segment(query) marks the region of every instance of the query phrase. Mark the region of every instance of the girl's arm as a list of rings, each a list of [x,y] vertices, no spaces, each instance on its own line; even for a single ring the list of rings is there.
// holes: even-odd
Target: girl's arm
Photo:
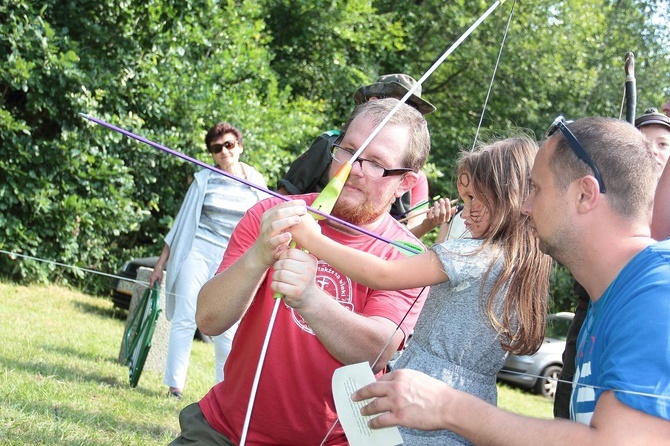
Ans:
[[[320,228],[309,214],[302,218],[301,223],[290,228],[294,239],[300,246],[355,281],[370,288],[384,290],[397,290],[437,284],[449,280],[436,254],[431,251],[413,256],[388,261],[371,254],[342,245],[321,234]]]

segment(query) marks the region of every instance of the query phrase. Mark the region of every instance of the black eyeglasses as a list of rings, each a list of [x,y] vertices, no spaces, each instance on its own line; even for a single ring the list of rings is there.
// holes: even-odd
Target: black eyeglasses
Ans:
[[[599,185],[599,189],[601,193],[605,193],[606,191],[605,185],[599,171],[594,162],[574,135],[567,126],[567,124],[573,121],[566,121],[563,116],[558,116],[550,127],[546,134],[547,139],[556,133],[559,129],[568,143],[568,144],[577,157],[588,165],[591,169]]]
[[[369,177],[375,179],[379,179],[383,177],[402,175],[406,173],[414,171],[414,169],[408,168],[387,169],[373,161],[358,157],[354,162],[358,162],[364,174]],[[337,144],[333,144],[331,148],[331,154],[333,159],[339,163],[343,164],[351,160],[355,152],[353,150],[344,148]]]
[[[229,141],[225,141],[221,144],[212,144],[209,148],[210,153],[216,154],[220,153],[223,149],[224,148],[227,150],[231,150],[237,146],[239,142],[236,140],[227,140]]]

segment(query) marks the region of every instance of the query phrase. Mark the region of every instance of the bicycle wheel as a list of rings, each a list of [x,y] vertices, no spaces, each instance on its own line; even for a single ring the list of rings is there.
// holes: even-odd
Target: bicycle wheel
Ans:
[[[159,300],[159,292],[158,283],[156,283],[153,288],[147,288],[144,293],[142,298],[136,309],[126,333],[126,362],[129,368],[129,380],[131,387],[136,387],[140,377],[152,343],[152,339],[158,317],[160,312],[158,304]]]

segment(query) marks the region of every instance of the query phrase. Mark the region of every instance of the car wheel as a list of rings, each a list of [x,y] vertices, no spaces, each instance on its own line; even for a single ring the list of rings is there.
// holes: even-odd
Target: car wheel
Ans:
[[[535,386],[535,392],[545,397],[554,399],[557,385],[557,380],[559,379],[562,367],[557,365],[553,365],[548,367],[543,371],[542,376],[537,382]]]

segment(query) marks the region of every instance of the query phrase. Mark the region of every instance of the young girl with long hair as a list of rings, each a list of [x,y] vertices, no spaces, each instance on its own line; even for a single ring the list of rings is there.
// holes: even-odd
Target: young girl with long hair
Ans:
[[[531,354],[537,351],[544,338],[551,259],[540,252],[539,243],[529,230],[528,217],[521,214],[521,207],[529,192],[530,173],[538,147],[534,141],[524,136],[501,140],[461,154],[458,164],[458,191],[463,203],[462,216],[472,238],[448,240],[421,254],[392,261],[387,261],[339,244],[321,235],[312,218],[302,218],[302,222],[290,229],[298,245],[351,279],[372,288],[391,290],[434,285],[424,305],[411,340],[393,368],[415,369],[441,380],[455,388],[471,393],[492,404],[497,404],[496,374],[502,367],[508,354]],[[291,271],[317,265],[307,265],[292,258],[292,250],[282,248],[275,266],[273,289],[282,292],[297,284],[291,283]],[[405,444],[469,444],[466,440],[450,431],[422,431],[400,428]]]

